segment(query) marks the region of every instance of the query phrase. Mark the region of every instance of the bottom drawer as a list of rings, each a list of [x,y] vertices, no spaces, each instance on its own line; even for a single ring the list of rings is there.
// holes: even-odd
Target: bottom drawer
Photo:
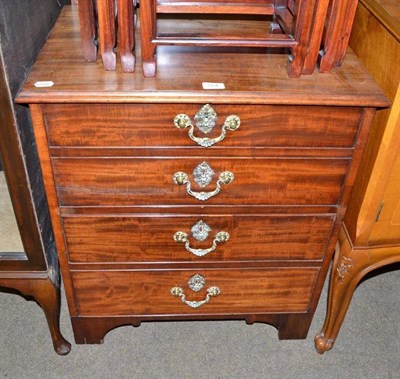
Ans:
[[[72,273],[78,312],[80,316],[154,315],[223,314],[286,312],[303,312],[307,311],[318,272],[318,268],[267,268],[261,269],[178,270],[160,271],[76,271]]]

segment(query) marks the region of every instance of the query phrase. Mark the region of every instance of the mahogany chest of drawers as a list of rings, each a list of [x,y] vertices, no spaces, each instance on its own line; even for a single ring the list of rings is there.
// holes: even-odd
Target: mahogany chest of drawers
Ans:
[[[342,67],[331,74],[316,74],[295,80],[287,78],[284,55],[176,52],[160,48],[157,78],[143,78],[139,64],[135,73],[105,72],[99,64],[82,63],[76,11],[66,7],[17,100],[30,105],[76,343],[99,343],[113,327],[152,320],[245,319],[248,323],[265,322],[276,326],[280,338],[304,338],[307,334],[326,275],[375,108],[387,105],[387,101],[351,53]],[[204,82],[223,83],[224,89],[203,89]],[[52,81],[54,85],[43,87],[42,81]]]

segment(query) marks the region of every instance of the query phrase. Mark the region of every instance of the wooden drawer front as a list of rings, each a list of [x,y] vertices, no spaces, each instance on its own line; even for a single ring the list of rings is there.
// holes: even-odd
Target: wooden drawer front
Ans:
[[[67,217],[63,219],[70,261],[75,262],[167,262],[190,261],[228,261],[298,259],[322,259],[333,222],[334,215],[315,216],[182,216],[166,215],[162,217],[150,216],[116,217]],[[201,249],[201,252],[186,250],[185,243],[174,241],[174,235],[180,231],[186,233],[190,242],[189,249]],[[212,246],[217,233],[222,231],[229,234],[228,241],[216,241],[216,249],[205,254]],[[203,235],[202,230],[212,229]],[[208,235],[207,239],[200,241]]]
[[[225,314],[267,312],[303,312],[307,310],[314,284],[319,270],[315,268],[303,269],[265,269],[186,270],[180,271],[103,271],[99,272],[77,271],[72,273],[79,315],[85,316],[142,315],[185,314]],[[208,303],[196,308],[192,308],[170,293],[172,287],[181,287],[189,301],[200,301],[206,298],[208,288],[216,286],[222,291],[218,296],[212,297]],[[196,292],[190,289],[187,282],[197,273],[205,279],[205,285],[200,291]]]
[[[192,171],[202,163],[202,159],[190,158],[147,159],[125,158],[88,158],[60,158],[52,160],[60,205],[113,205],[176,204],[189,205],[212,204],[241,205],[272,205],[276,204],[291,205],[321,205],[337,203],[349,162],[345,159],[273,159],[267,158],[253,159],[249,158],[239,159],[207,158],[207,162],[215,173],[211,182],[202,189],[193,179]],[[192,191],[214,191],[219,173],[231,171],[236,178],[229,184],[222,184],[220,193],[203,202],[188,194],[186,186],[174,183],[173,179],[175,172],[186,172],[192,185]]]
[[[202,106],[198,104],[92,104],[88,105],[68,104],[44,105],[44,114],[51,146],[139,146],[156,147],[161,146],[178,147],[199,145],[188,137],[188,129],[178,130],[173,121],[176,115],[185,113],[194,121],[194,116]],[[222,126],[227,116],[234,114],[240,117],[241,123],[239,129],[227,132],[226,138],[214,146],[232,147],[277,146],[312,147],[348,147],[353,145],[361,115],[361,110],[357,108],[342,107],[239,105],[234,106],[222,105],[212,105],[218,116],[217,124],[210,133],[205,134],[195,127],[194,136],[215,138],[220,135]]]

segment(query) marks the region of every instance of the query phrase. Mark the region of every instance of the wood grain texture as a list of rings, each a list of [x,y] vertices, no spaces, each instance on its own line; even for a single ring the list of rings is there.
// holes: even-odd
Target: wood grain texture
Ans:
[[[42,182],[39,164],[28,110],[24,107],[15,104],[14,99],[35,59],[38,52],[60,11],[60,5],[49,0],[42,0],[34,4],[30,0],[21,1],[18,8],[11,2],[4,0],[0,2],[0,110],[0,153],[19,230],[24,247],[25,259],[19,261],[6,259],[6,254],[2,255],[0,266],[0,271],[5,273],[9,270],[22,271],[45,271],[50,267],[57,268],[57,261],[45,197],[44,187]],[[41,11],[40,7],[46,7],[46,12]]]
[[[156,205],[179,204],[201,206],[202,202],[187,194],[185,186],[174,184],[173,177],[176,172],[184,172],[188,174],[194,191],[213,191],[216,187],[217,178],[220,173],[226,171],[234,172],[235,178],[232,183],[222,186],[222,192],[203,203],[216,205],[228,204],[233,205],[247,204],[258,205],[325,205],[338,203],[348,166],[350,160],[344,159],[273,159],[263,158],[257,159],[245,158],[239,159],[207,158],[207,162],[215,173],[215,178],[207,187],[202,188],[194,182],[192,175],[193,170],[204,161],[200,158],[166,158],[158,160],[139,157],[135,158],[84,158],[53,158],[52,163],[59,202],[61,206],[96,205]]]
[[[322,260],[335,216],[321,215],[312,216],[266,215],[244,215],[220,216],[198,215],[184,216],[173,214],[164,214],[160,216],[144,215],[121,217],[112,217],[105,215],[94,216],[64,217],[63,221],[69,258],[71,262],[156,262],[160,263],[171,262],[202,262],[213,261],[217,262],[236,261],[249,262],[268,260]],[[206,249],[211,246],[217,232],[226,231],[231,236],[227,242],[217,244],[216,250],[200,258],[186,250],[184,244],[174,241],[173,236],[178,230],[188,234],[191,248]],[[209,236],[205,241],[199,242],[192,236],[191,229],[199,220],[205,221],[211,229]]]
[[[61,221],[58,215],[58,200],[56,194],[51,166],[49,151],[47,145],[47,137],[42,115],[41,105],[34,105],[33,103],[30,107],[34,127],[35,139],[38,146],[38,150],[41,168],[43,173],[43,179],[46,189],[46,195],[48,203],[52,226],[54,231],[55,242],[57,247],[57,254],[59,259],[63,282],[64,284],[67,297],[71,299],[73,298],[73,294],[71,286],[71,277],[68,268],[68,262],[65,249],[63,233]],[[76,310],[74,302],[68,302],[69,311],[71,315],[75,314]]]
[[[381,202],[384,205],[373,227],[369,239],[369,246],[395,245],[399,245],[399,256],[400,254],[400,154],[397,152],[397,157],[392,167],[391,174],[386,186]],[[398,121],[398,127],[400,127],[400,121]],[[400,142],[400,137],[397,141]],[[397,117],[399,118],[399,112]]]
[[[116,55],[114,50],[116,43],[116,34],[115,15],[114,0],[97,0],[98,4],[97,10],[98,12],[98,20],[99,38],[100,50],[105,71],[106,70],[116,70]]]
[[[51,227],[46,205],[45,196],[36,150],[32,134],[30,118],[26,108],[14,104],[14,98],[32,64],[37,53],[44,41],[50,28],[57,16],[62,2],[45,1],[19,1],[18,6],[8,1],[0,1],[0,154],[4,167],[19,229],[25,252],[12,253],[0,252],[0,290],[6,288],[15,290],[36,300],[42,308],[46,316],[55,351],[62,356],[70,351],[71,345],[61,335],[59,325],[60,303],[60,275]],[[21,321],[29,323],[29,317],[24,317]],[[0,200],[0,207],[5,205]],[[26,339],[30,336],[22,336]]]
[[[7,254],[2,254],[0,265],[0,272],[5,273],[10,270],[23,272],[30,271],[46,271],[50,266],[57,270],[57,260],[45,196],[29,113],[28,108],[14,104],[14,99],[60,11],[60,7],[63,1],[57,3],[50,0],[42,0],[34,3],[28,0],[21,1],[17,8],[13,2],[1,0],[0,5],[0,115],[0,153],[16,217],[24,248],[25,258],[19,261],[6,259]],[[40,8],[46,8],[45,12]]]
[[[400,32],[400,8],[397,0],[360,0],[360,3],[372,14],[376,17],[379,21],[387,30],[392,35],[399,40]]]
[[[52,157],[57,158],[73,158],[84,157],[93,158],[97,157],[101,158],[110,157],[144,157],[153,158],[180,157],[185,156],[198,157],[206,161],[210,157],[222,156],[232,158],[250,157],[269,158],[273,157],[278,158],[300,158],[304,159],[311,158],[323,158],[352,159],[354,148],[315,149],[307,147],[300,148],[284,147],[256,147],[252,146],[246,147],[227,147],[221,146],[215,146],[211,149],[207,149],[193,146],[189,147],[165,147],[155,146],[144,149],[139,146],[135,147],[117,146],[119,147],[98,147],[94,148],[82,147],[52,147],[49,149]]]
[[[98,65],[82,65],[76,61],[75,16],[68,9],[60,19],[19,99],[33,103],[34,119],[63,272],[76,337],[79,342],[98,342],[110,328],[124,322],[139,324],[142,319],[204,319],[245,318],[249,323],[258,321],[273,322],[279,329],[280,338],[302,338],[306,335],[322,289],[373,115],[375,106],[387,105],[386,100],[356,60],[350,57],[342,67],[330,75],[313,75],[295,80],[287,79],[285,56],[210,51],[200,54],[193,50],[184,52],[179,48],[159,48],[157,77],[144,79],[140,70],[133,75],[105,71]],[[193,114],[205,103],[216,104],[221,123],[228,113],[241,110],[245,123],[219,146],[206,149],[187,144],[187,137],[171,124],[177,112]],[[182,259],[183,245],[174,246],[172,238],[177,226],[187,233],[199,217],[205,218],[212,228],[222,229],[229,225],[232,240],[218,246],[216,260]],[[216,174],[212,182],[203,189],[193,184],[194,191],[214,190],[218,173],[228,170],[234,173],[235,179],[207,202],[201,202],[188,195],[185,188],[174,183],[173,176],[177,171],[185,171],[193,183],[193,169],[206,160]],[[203,307],[193,310],[169,293],[171,286],[182,286],[190,299],[204,300],[205,291],[192,298],[186,283],[195,272],[204,275],[208,285],[220,285],[222,293]],[[57,83],[52,88],[38,89],[31,87],[38,75],[50,74],[58,67]],[[202,81],[224,82],[226,90],[208,91],[202,89]],[[57,48],[61,43],[69,59],[69,66],[58,65],[64,60]],[[72,76],[74,67],[80,72]]]
[[[346,52],[357,5],[357,0],[333,0],[329,8],[323,40],[323,50],[320,61],[320,72],[326,72],[331,71],[332,67],[341,65]]]
[[[269,313],[267,314],[243,314],[221,315],[179,315],[179,320],[195,321],[202,320],[245,320],[249,325],[258,322],[270,324],[278,329],[278,335],[279,339],[302,339],[306,338],[312,319],[312,313]],[[177,315],[165,315],[159,316],[143,315],[139,317],[132,316],[88,317],[72,317],[71,320],[74,331],[75,341],[78,344],[100,344],[104,342],[105,335],[110,331],[118,327],[131,325],[136,327],[140,325],[142,321],[147,321],[162,320],[166,321],[171,320],[176,320]]]
[[[113,216],[133,216],[137,214],[159,215],[171,213],[172,214],[189,215],[193,215],[193,207],[180,205],[180,207],[163,205],[162,208],[148,206],[134,207],[128,206],[112,206],[111,208],[86,206],[74,207],[59,207],[61,217],[78,216],[98,216],[100,213],[103,217],[105,214]],[[289,206],[268,205],[264,206],[257,206],[258,214],[271,215],[316,215],[333,214],[337,213],[337,205],[329,206]],[[253,214],[255,207],[250,204],[246,204],[230,206],[216,206],[203,204],[198,214],[205,215],[222,215],[226,216],[233,215],[246,215]]]
[[[156,72],[156,63],[155,59],[156,45],[152,43],[152,42],[156,35],[156,0],[149,0],[142,2],[140,8],[140,27],[141,49],[142,70],[143,76],[148,77],[154,77]]]
[[[43,108],[51,146],[121,146],[162,147],[199,146],[188,137],[188,129],[181,130],[175,127],[173,120],[179,114],[187,114],[195,125],[194,117],[203,104],[133,104],[85,105],[73,104],[63,105],[49,104]],[[225,147],[251,147],[274,146],[297,147],[353,147],[362,111],[358,108],[348,107],[316,107],[244,105],[233,106],[217,104],[211,104],[218,116],[218,121],[212,132],[204,134],[196,126],[194,136],[214,138],[221,134],[221,128],[226,118],[231,115],[240,116],[241,126],[235,131],[228,131],[224,141],[215,145]]]
[[[399,151],[399,139],[400,129],[399,125],[400,77],[400,44],[399,36],[396,38],[377,17],[366,8],[363,2],[358,8],[355,19],[355,26],[349,43],[355,50],[368,69],[393,103],[393,108],[378,111],[373,122],[355,185],[345,222],[350,236],[355,245],[364,245],[368,242],[385,189],[391,175],[391,171]],[[396,209],[392,207],[392,213]],[[379,45],[379,49],[374,48]]]
[[[24,160],[18,128],[17,121],[15,117],[13,101],[10,91],[8,77],[2,52],[0,49],[0,106],[1,110],[0,115],[1,128],[0,141],[0,155],[5,170],[4,174],[8,185],[5,190],[9,190],[14,211],[25,253],[24,259],[20,260],[10,259],[12,260],[5,259],[6,255],[2,255],[0,262],[0,276],[2,271],[13,270],[21,271],[26,270],[38,271],[47,269],[47,266],[42,244],[39,226],[36,219],[36,213],[32,203],[32,195],[29,186],[29,179],[25,170]],[[0,206],[4,206],[2,198]],[[3,247],[1,252],[5,253]]]
[[[95,62],[97,58],[97,48],[94,42],[96,38],[96,32],[95,11],[93,3],[94,0],[80,0],[79,6],[80,32],[82,44],[83,54],[85,60],[91,62]]]
[[[69,353],[71,349],[71,345],[63,336],[60,331],[59,318],[60,320],[60,288],[59,283],[55,283],[45,272],[33,274],[28,271],[26,272],[9,272],[4,275],[0,272],[0,290],[2,287],[15,289],[24,296],[33,298],[40,306],[45,314],[53,344],[54,349],[58,355],[65,355]]]
[[[298,0],[294,8],[293,20],[291,33],[298,44],[292,48],[292,53],[289,57],[288,74],[291,78],[298,78],[302,73],[303,67],[307,53],[309,49],[309,42],[312,38],[311,34],[313,26],[314,9],[317,3],[317,0]],[[316,38],[317,34],[313,37]]]
[[[145,2],[141,14],[144,29],[141,34],[143,47],[142,51],[144,76],[149,77],[154,76],[156,62],[153,50],[161,45],[214,46],[223,47],[229,46],[246,47],[250,46],[254,47],[283,48],[290,52],[288,66],[288,76],[297,78],[303,73],[311,74],[314,69],[321,43],[323,27],[326,16],[328,1],[307,0],[307,1],[300,0],[290,1],[267,1],[263,3],[246,1],[223,2],[219,1],[180,2],[160,1]],[[207,15],[208,19],[220,21],[222,17],[215,17],[222,14],[227,15],[237,15],[236,24],[236,30],[222,34],[219,27],[213,28],[204,23],[202,31],[190,28],[185,31],[165,33],[160,30],[161,16],[179,14],[178,13]],[[247,15],[272,15],[272,22],[263,20],[266,25],[257,27],[244,27],[243,22],[248,22],[251,18]],[[260,35],[255,39],[249,29],[258,29]],[[308,60],[304,66],[306,55]],[[240,33],[244,29],[247,33]]]
[[[60,18],[19,96],[18,101],[27,103],[42,102],[85,102],[89,103],[100,102],[131,102],[159,103],[172,102],[179,103],[183,97],[187,103],[264,104],[328,105],[363,106],[384,106],[389,105],[377,86],[371,79],[363,66],[359,64],[352,53],[348,54],[341,68],[336,69],[328,75],[305,75],[296,80],[288,79],[286,69],[287,57],[280,55],[223,53],[224,67],[231,67],[231,70],[221,70],[221,56],[212,52],[194,53],[165,48],[158,49],[158,72],[155,78],[143,78],[139,61],[134,75],[127,75],[118,70],[114,72],[105,72],[100,64],[93,65],[83,62],[79,34],[78,18],[74,7],[65,7]],[[226,90],[202,90],[202,81],[224,82]],[[34,83],[40,80],[53,80],[55,84],[52,88],[35,88]],[[326,95],[329,87],[329,96]]]
[[[118,24],[118,42],[119,52],[121,59],[121,64],[123,72],[134,72],[135,62],[135,58],[133,51],[135,45],[135,41],[134,37],[135,33],[135,22],[136,4],[134,5],[132,0],[117,0],[118,18],[117,16]]]
[[[251,14],[260,15],[270,15],[274,14],[274,7],[272,2],[259,2],[241,1],[243,0],[225,2],[221,1],[200,1],[193,2],[187,1],[157,1],[157,13],[170,13],[174,14],[178,13],[191,14],[232,14],[247,15]]]
[[[330,0],[316,0],[313,18],[312,27],[310,34],[310,38],[308,44],[307,53],[305,57],[302,72],[304,74],[312,74],[315,68],[318,58],[319,53],[321,48],[321,42],[324,29],[325,22]]]
[[[78,312],[80,316],[143,315],[162,315],[169,314],[180,315],[212,313],[216,315],[221,314],[283,312],[306,312],[309,304],[313,286],[315,282],[318,270],[314,268],[302,269],[285,269],[197,270],[163,271],[103,271],[99,272],[79,271],[73,273],[74,285],[78,305]],[[210,302],[196,309],[191,308],[170,294],[170,289],[176,286],[183,288],[189,300],[200,301],[206,297],[206,289],[212,286],[218,286],[221,291],[221,295],[211,298]],[[203,276],[206,281],[204,289],[196,293],[188,288],[187,281],[197,273]]]
[[[361,0],[355,18],[353,31],[350,41],[351,45],[393,103],[392,108],[384,111],[378,111],[372,125],[371,131],[350,200],[348,210],[340,234],[340,249],[336,249],[330,282],[327,316],[321,332],[315,337],[315,344],[318,352],[323,353],[333,348],[356,287],[368,273],[381,267],[400,261],[400,215],[399,208],[400,188],[399,184],[400,174],[399,142],[400,138],[400,89],[399,85],[400,75],[400,37],[394,30],[400,30],[399,23],[383,6],[387,1]]]
[[[334,65],[338,66],[342,63],[346,53],[353,24],[358,2],[358,0],[350,0],[347,4],[346,11],[344,17],[344,21],[342,27],[341,34],[339,40],[338,48],[336,53]]]
[[[334,345],[354,293],[358,284],[371,272],[381,267],[400,262],[400,255],[398,245],[386,245],[371,247],[353,246],[344,224],[340,234],[340,248],[335,253],[330,280],[327,315],[324,324],[320,333],[315,336],[315,346],[320,355],[331,349]]]

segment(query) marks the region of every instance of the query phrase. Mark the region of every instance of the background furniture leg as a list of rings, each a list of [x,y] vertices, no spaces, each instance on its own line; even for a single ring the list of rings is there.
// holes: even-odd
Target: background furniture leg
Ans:
[[[60,331],[59,325],[60,315],[60,305],[61,301],[60,296],[60,287],[55,285],[49,278],[48,280],[32,281],[31,285],[33,289],[33,295],[35,299],[43,309],[47,320],[51,335],[55,351],[60,355],[65,355],[69,353],[71,349],[71,344],[65,340]]]
[[[329,291],[327,315],[322,330],[315,338],[315,346],[318,353],[322,354],[332,348],[334,344],[356,288],[364,276],[371,271],[388,264],[394,263],[400,260],[399,248],[391,247],[356,249],[352,244],[343,226],[340,236],[340,248],[336,249],[331,275]]]
[[[13,278],[10,273],[7,277],[0,277],[0,287],[4,287],[16,290],[26,297],[32,297],[42,308],[45,314],[48,324],[53,343],[54,348],[57,354],[61,355],[65,355],[69,353],[71,349],[71,345],[62,335],[59,328],[60,308],[60,286],[54,283],[50,277],[44,278],[26,277],[28,278],[15,277]]]

